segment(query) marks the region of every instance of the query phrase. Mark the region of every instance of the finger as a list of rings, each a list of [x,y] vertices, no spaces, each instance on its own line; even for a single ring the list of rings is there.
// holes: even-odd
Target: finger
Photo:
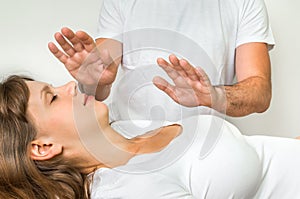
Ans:
[[[164,59],[162,58],[158,58],[157,60],[157,64],[173,79],[177,77],[178,75],[175,69],[173,69],[169,63]]]
[[[180,66],[188,78],[194,81],[199,81],[199,78],[197,74],[196,75],[195,67],[194,67],[190,64],[189,63],[187,60],[183,59],[182,58],[179,62]]]
[[[175,72],[177,73],[175,69],[173,68],[171,64],[164,59],[163,58],[159,58],[157,59],[157,63],[165,72],[166,70],[166,72],[168,75],[174,72]]]
[[[188,78],[188,76],[181,66],[180,63],[179,59],[174,55],[173,54],[169,56],[169,58],[172,68],[173,68],[184,78]]]
[[[167,61],[162,58],[158,58],[157,61],[158,65],[167,73],[170,78],[174,80],[174,79],[178,78],[179,74],[177,72]]]
[[[61,31],[64,36],[65,37],[72,43],[73,47],[77,52],[81,52],[83,49],[84,48],[82,43],[81,42],[72,30],[66,27],[65,27],[61,29]]]
[[[187,74],[185,70],[186,69],[182,67],[181,64],[182,64],[181,62],[176,55],[173,54],[169,56],[169,59],[172,66],[185,80],[186,78],[186,82],[187,80],[188,82],[191,77],[188,76],[192,74]],[[192,80],[194,80],[194,77],[196,76],[192,76]],[[185,63],[187,63],[186,61]]]
[[[153,81],[154,85],[159,89],[166,93],[169,96],[176,102],[178,102],[178,98],[177,98],[175,90],[175,86],[174,86],[170,84],[164,79],[160,77],[156,76],[157,77],[154,77],[152,81]]]
[[[67,60],[68,60],[68,56],[67,56],[61,51],[60,51],[57,47],[53,42],[49,42],[48,44],[48,48],[51,52],[58,60],[64,64],[66,64]]]
[[[83,31],[78,31],[77,33],[76,31],[76,36],[79,38],[85,49],[89,52],[93,51],[96,47],[96,45],[94,39],[89,35],[85,32]]]
[[[172,54],[169,56],[169,60],[172,65],[176,68],[181,69],[180,65],[179,60],[174,54]]]
[[[165,68],[170,67],[170,65],[166,60],[162,58],[158,58],[157,60],[157,64],[162,67]]]
[[[202,85],[209,86],[211,86],[210,80],[206,73],[202,68],[198,67],[196,68],[195,69],[196,75],[197,75]]]
[[[65,53],[71,57],[75,54],[75,51],[71,45],[67,41],[61,33],[57,32],[57,34],[56,32],[54,36],[55,38],[55,39],[64,51]]]

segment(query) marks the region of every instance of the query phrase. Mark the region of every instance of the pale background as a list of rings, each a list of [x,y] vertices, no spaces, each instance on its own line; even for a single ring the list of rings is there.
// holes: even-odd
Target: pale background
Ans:
[[[7,1],[1,0],[0,13],[0,76],[18,72],[30,75],[40,80],[46,81],[58,86],[72,79],[67,73],[63,66],[51,55],[47,48],[47,43],[53,40],[53,34],[65,25],[75,30],[82,29],[93,35],[96,33],[96,26],[101,0],[80,1],[68,0],[53,0],[49,1],[31,0],[24,1],[14,0]],[[276,40],[276,48],[271,51],[273,90],[273,97],[271,105],[268,111],[262,114],[253,114],[247,117],[241,118],[228,118],[232,121],[239,127],[244,134],[259,134],[274,135],[288,137],[294,137],[300,135],[300,65],[299,61],[300,53],[300,15],[298,11],[300,8],[300,0],[265,0],[267,5],[274,35]]]

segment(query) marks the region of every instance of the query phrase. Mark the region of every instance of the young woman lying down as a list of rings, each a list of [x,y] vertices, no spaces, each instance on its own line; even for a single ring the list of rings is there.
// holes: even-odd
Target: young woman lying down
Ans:
[[[70,198],[127,198],[134,199],[215,198],[219,199],[238,198],[256,198],[260,199],[273,198],[300,198],[300,155],[300,141],[295,139],[264,136],[243,136],[236,127],[219,117],[205,115],[190,117],[174,123],[151,122],[147,126],[144,121],[122,121],[109,124],[108,109],[104,103],[97,101],[91,96],[87,96],[78,92],[75,83],[71,82],[61,87],[53,87],[49,84],[18,76],[10,76],[0,84],[0,198],[58,199]],[[209,141],[214,145],[206,145]]]

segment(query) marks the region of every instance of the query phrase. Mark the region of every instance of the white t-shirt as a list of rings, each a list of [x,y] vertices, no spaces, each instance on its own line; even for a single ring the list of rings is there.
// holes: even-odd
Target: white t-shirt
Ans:
[[[299,170],[300,166],[300,140],[285,138],[265,136],[245,136],[246,141],[255,149],[259,157],[262,167],[262,177],[258,191],[254,198],[257,199],[295,199],[300,198],[300,174]]]
[[[300,140],[262,136],[243,136],[235,126],[218,117],[200,116],[187,118],[179,122],[183,127],[183,132],[164,149],[157,153],[136,156],[129,161],[127,165],[111,169],[98,169],[94,175],[93,182],[91,189],[91,198],[98,199],[118,198],[127,199],[181,199],[185,198],[210,199],[227,199],[231,198],[242,199],[271,199],[300,198],[299,184],[300,180],[300,157]],[[142,122],[122,121],[113,127],[128,136],[128,132],[135,132],[141,129],[148,130]],[[207,145],[210,139],[217,138],[213,145]],[[148,125],[155,128],[161,124]]]
[[[123,55],[122,64],[109,101],[113,103],[111,116],[113,120],[128,119],[138,120],[143,119],[164,119],[170,121],[176,121],[183,117],[210,111],[203,107],[191,108],[185,108],[175,103],[165,94],[152,85],[152,78],[158,75],[170,80],[165,73],[156,63],[158,56],[167,59],[171,52],[179,57],[186,58],[192,65],[202,67],[208,75],[213,85],[226,84],[232,84],[235,76],[234,60],[236,47],[245,43],[254,42],[263,42],[269,44],[270,49],[274,44],[274,40],[269,24],[267,12],[263,0],[147,0],[104,0],[99,18],[97,38],[113,38],[123,43]]]

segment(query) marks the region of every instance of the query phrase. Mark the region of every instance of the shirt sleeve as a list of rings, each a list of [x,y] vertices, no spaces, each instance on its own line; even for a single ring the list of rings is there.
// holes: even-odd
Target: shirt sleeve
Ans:
[[[122,12],[122,5],[124,1],[120,0],[103,0],[100,11],[98,19],[98,24],[96,37],[94,38],[108,38],[115,39],[121,42],[122,42],[123,22],[124,20]]]
[[[240,15],[239,27],[238,32],[236,46],[237,47],[243,44],[253,42],[260,42],[267,43],[271,50],[275,44],[275,43],[272,31],[270,26],[269,19],[267,11],[264,0],[245,0],[241,8]]]

